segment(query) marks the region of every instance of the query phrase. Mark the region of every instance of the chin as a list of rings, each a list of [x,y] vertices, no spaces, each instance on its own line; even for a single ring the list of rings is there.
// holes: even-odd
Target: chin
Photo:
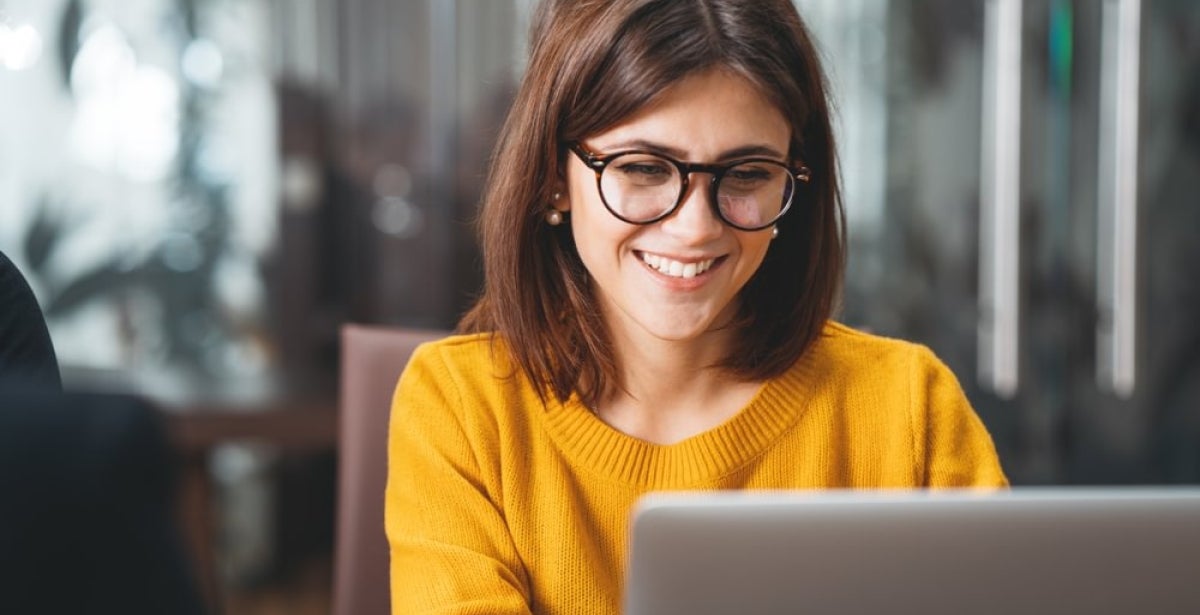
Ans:
[[[682,323],[678,321],[647,323],[643,323],[643,327],[653,336],[666,341],[682,342],[697,339],[712,330],[712,323],[706,320],[701,322]]]

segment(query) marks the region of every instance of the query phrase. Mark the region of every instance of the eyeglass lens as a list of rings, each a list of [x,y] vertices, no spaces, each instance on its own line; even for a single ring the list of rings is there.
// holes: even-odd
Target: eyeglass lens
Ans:
[[[683,178],[678,167],[670,161],[652,154],[628,153],[616,157],[607,164],[601,176],[600,186],[605,203],[619,216],[631,222],[643,222],[657,219],[673,209],[683,197]],[[746,229],[760,228],[770,224],[781,214],[791,197],[793,182],[789,169],[781,163],[763,160],[753,160],[731,167],[719,177],[716,191],[717,205],[723,218],[732,225]]]

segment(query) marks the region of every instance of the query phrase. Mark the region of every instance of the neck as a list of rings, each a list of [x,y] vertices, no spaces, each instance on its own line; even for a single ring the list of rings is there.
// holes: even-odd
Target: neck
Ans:
[[[715,427],[737,413],[757,391],[759,384],[739,381],[715,365],[726,356],[733,334],[731,329],[717,329],[687,341],[666,340],[628,331],[614,331],[614,348],[621,371],[621,386],[611,386],[602,396],[596,412],[601,419],[622,432],[652,442],[673,443]]]
[[[614,348],[620,368],[621,382],[625,391],[637,398],[656,397],[673,397],[721,379],[720,370],[713,366],[726,355],[728,333],[721,331],[708,332],[700,339],[684,341],[663,340],[644,334],[633,340],[628,336],[614,341]]]

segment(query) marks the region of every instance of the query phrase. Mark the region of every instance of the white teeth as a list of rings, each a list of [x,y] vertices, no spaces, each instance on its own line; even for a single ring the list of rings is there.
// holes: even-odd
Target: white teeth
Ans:
[[[663,274],[668,276],[689,279],[705,272],[713,265],[716,259],[709,259],[702,261],[685,263],[649,253],[642,253],[642,259],[647,265]]]

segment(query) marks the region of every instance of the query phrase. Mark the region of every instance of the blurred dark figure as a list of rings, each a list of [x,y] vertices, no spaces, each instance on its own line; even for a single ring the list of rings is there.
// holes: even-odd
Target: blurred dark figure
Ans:
[[[0,251],[0,393],[14,388],[57,391],[61,390],[61,380],[54,350],[42,313],[26,280],[4,253]]]
[[[116,613],[134,615],[201,614],[201,603],[175,522],[173,456],[160,414],[145,401],[121,395],[63,394],[55,354],[41,312],[25,280],[8,259],[0,253],[0,613]]]
[[[174,469],[160,415],[140,399],[113,395],[12,393],[0,394],[0,613],[198,614],[204,611],[174,518]]]

